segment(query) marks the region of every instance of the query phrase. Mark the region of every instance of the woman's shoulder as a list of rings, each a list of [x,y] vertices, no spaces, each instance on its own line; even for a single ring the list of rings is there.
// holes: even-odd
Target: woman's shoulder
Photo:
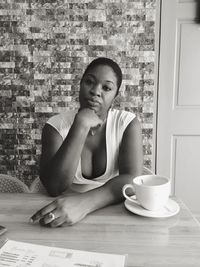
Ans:
[[[51,125],[55,130],[56,128],[57,132],[61,135],[63,139],[65,138],[73,122],[75,115],[78,112],[74,110],[68,110],[70,111],[65,111],[55,115],[50,118],[46,123],[46,124]]]
[[[113,145],[114,146],[118,147],[123,137],[123,135],[128,126],[134,119],[136,117],[134,113],[128,111],[113,109],[109,111],[108,118],[108,129],[109,127],[108,135]]]
[[[135,114],[129,111],[121,110],[114,109],[110,110],[110,115],[111,119],[119,121],[119,123],[126,123],[127,121],[129,122],[133,120],[136,116]]]
[[[68,123],[73,122],[75,115],[78,112],[74,110],[69,110],[62,112],[58,114],[54,115],[48,119],[47,123],[52,124],[58,124],[63,123],[70,124]]]

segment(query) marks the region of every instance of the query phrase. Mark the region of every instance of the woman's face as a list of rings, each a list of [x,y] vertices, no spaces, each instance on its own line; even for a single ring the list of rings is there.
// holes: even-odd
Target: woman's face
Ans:
[[[79,98],[80,104],[80,108],[89,108],[95,111],[98,116],[104,118],[106,115],[117,93],[117,78],[115,73],[110,66],[104,65],[99,65],[94,68],[90,70],[88,70],[84,76],[81,83],[80,88]]]

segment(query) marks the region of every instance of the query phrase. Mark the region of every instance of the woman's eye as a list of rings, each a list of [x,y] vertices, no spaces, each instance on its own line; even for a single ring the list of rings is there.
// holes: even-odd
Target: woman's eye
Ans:
[[[90,79],[86,79],[85,82],[85,84],[89,85],[93,84],[93,80]]]
[[[103,86],[103,89],[106,91],[111,91],[111,88],[107,86]]]

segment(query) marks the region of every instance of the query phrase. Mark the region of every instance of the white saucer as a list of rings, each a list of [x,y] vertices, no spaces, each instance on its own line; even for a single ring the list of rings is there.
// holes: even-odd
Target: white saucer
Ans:
[[[175,215],[180,211],[180,207],[178,204],[178,203],[171,199],[170,198],[165,206],[165,207],[157,211],[150,211],[145,209],[139,204],[128,201],[130,200],[125,200],[124,204],[127,209],[131,212],[142,216],[156,218],[161,218],[170,217]]]

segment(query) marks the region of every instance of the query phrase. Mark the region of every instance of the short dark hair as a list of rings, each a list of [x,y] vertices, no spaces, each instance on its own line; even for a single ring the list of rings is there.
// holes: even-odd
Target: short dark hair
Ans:
[[[116,96],[118,94],[120,86],[121,86],[122,80],[122,73],[121,69],[117,63],[111,59],[109,58],[103,57],[99,57],[90,62],[89,64],[86,68],[83,75],[81,81],[85,75],[86,75],[88,71],[96,67],[97,66],[101,65],[105,65],[111,67],[115,74],[116,74],[117,80],[117,92]]]

